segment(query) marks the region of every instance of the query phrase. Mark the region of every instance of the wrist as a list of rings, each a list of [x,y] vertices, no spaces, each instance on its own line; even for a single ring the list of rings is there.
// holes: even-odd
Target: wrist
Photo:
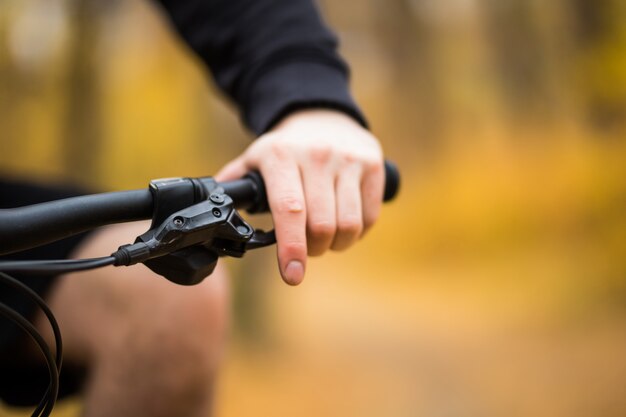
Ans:
[[[301,109],[291,112],[278,121],[271,130],[285,129],[304,124],[319,123],[327,123],[349,125],[359,128],[364,129],[364,126],[357,120],[351,116],[341,111],[327,108],[307,108],[305,109]]]

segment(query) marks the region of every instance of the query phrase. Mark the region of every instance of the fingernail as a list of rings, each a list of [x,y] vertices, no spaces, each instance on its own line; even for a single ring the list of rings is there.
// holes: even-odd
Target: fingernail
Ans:
[[[302,280],[304,276],[304,267],[302,262],[295,260],[289,262],[285,270],[285,279],[288,284],[293,285],[298,285]]]

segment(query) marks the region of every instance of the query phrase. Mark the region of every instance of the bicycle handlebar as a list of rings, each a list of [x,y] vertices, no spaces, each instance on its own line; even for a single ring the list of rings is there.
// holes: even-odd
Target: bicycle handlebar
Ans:
[[[245,209],[250,213],[259,213],[269,211],[269,206],[267,201],[264,182],[260,174],[256,171],[247,174],[244,178],[237,180],[221,183],[220,185],[228,195],[232,198],[237,209]],[[385,186],[383,196],[383,201],[387,202],[393,199],[396,195],[399,189],[400,183],[400,177],[398,169],[392,162],[385,160],[384,166],[385,170]]]
[[[148,189],[135,190],[87,195],[16,208],[0,210],[0,255],[11,253],[45,244],[84,232],[104,225],[150,219],[155,209],[152,192]],[[240,179],[217,184],[233,199],[236,208],[245,209],[252,214],[268,211],[268,207],[263,180],[258,173],[253,172]],[[390,161],[385,161],[385,190],[383,200],[388,201],[394,198],[398,191],[400,178],[397,168]],[[210,184],[215,184],[211,177],[191,180],[204,186],[204,194],[196,196],[197,202],[207,198]]]

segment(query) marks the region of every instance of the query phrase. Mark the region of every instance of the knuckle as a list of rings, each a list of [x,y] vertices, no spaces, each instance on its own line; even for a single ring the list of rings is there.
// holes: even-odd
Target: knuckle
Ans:
[[[329,238],[335,235],[336,227],[334,223],[326,221],[318,221],[312,222],[309,226],[309,232],[312,237],[320,239]]]
[[[364,172],[370,173],[378,171],[383,171],[384,165],[384,160],[382,154],[375,152],[368,151],[364,151],[358,155],[357,160]]]
[[[346,153],[341,156],[341,159],[344,165],[349,166],[350,166],[354,164],[358,161],[358,157],[355,154],[351,153]]]
[[[289,157],[290,150],[285,145],[281,139],[277,136],[273,136],[270,138],[268,138],[258,145],[261,149],[261,153],[265,154],[271,158],[275,160],[282,161]]]
[[[337,228],[338,232],[345,235],[356,235],[360,234],[363,229],[363,224],[361,219],[351,218],[347,218],[339,221]]]
[[[320,165],[324,165],[328,163],[331,159],[332,155],[332,150],[330,146],[326,144],[320,144],[312,147],[309,152],[309,156],[311,161],[316,164]]]
[[[305,242],[301,241],[290,241],[283,243],[281,249],[282,255],[289,258],[294,257],[299,257],[303,254],[306,254],[307,250],[307,246]]]
[[[384,171],[384,164],[382,159],[380,158],[369,158],[364,161],[364,167],[365,171],[369,173],[369,174],[378,175],[382,174]]]

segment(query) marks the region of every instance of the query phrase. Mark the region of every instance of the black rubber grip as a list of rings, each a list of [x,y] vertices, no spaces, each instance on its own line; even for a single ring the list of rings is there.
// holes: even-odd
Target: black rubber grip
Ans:
[[[400,174],[398,169],[396,165],[392,162],[386,159],[384,163],[385,169],[385,185],[383,197],[383,201],[386,202],[393,200],[399,192],[400,184]]]

